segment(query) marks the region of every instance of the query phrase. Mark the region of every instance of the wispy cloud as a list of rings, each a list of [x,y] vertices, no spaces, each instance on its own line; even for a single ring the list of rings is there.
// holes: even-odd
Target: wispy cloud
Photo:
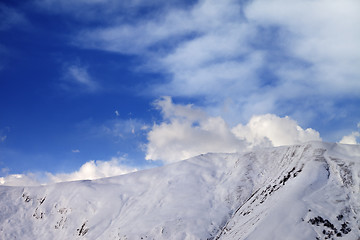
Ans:
[[[7,136],[5,135],[1,136],[0,137],[0,142],[4,142],[6,140]]]
[[[20,11],[5,4],[0,2],[0,32],[5,32],[12,29],[16,28],[19,29],[27,29],[30,25],[30,23],[24,14]],[[14,53],[8,47],[8,46],[3,43],[0,43],[0,71],[2,71],[5,67],[6,69],[7,62],[10,57]]]
[[[254,22],[258,26],[269,28],[269,27],[276,26],[280,27],[280,37],[273,40],[282,40],[281,50],[293,58],[303,61],[305,65],[298,64],[290,68],[286,64],[284,69],[276,65],[276,70],[281,80],[295,80],[304,84],[316,87],[317,93],[326,95],[337,93],[356,94],[360,88],[360,84],[357,80],[360,74],[360,70],[356,67],[360,61],[360,52],[359,47],[360,31],[354,26],[360,22],[360,16],[356,12],[360,7],[360,3],[355,0],[347,0],[339,2],[323,0],[317,1],[296,1],[291,3],[286,1],[272,1],[256,0],[246,8],[246,15],[249,20]],[[307,77],[300,73],[305,70],[309,74]],[[300,79],[296,79],[292,74],[296,74]]]
[[[82,91],[84,92],[93,93],[100,90],[100,86],[90,75],[88,71],[87,67],[86,67],[79,65],[71,65],[66,67],[64,75],[62,84],[60,85],[65,89],[71,91]]]
[[[174,0],[170,2],[162,0],[154,0],[150,1],[144,0],[124,0],[120,1],[116,0],[79,0],[75,1],[63,0],[34,0],[34,7],[53,14],[68,14],[69,17],[74,18],[78,21],[89,22],[98,22],[102,23],[115,22],[119,20],[129,20],[129,15],[133,17],[140,13],[143,15],[150,14],[144,11],[150,8],[165,8],[169,5],[182,5],[183,0]],[[81,11],[77,10],[81,8]]]
[[[117,144],[122,143],[122,144],[126,143],[128,144],[133,141],[135,149],[137,144],[144,139],[149,128],[148,124],[141,119],[133,118],[127,118],[125,119],[118,117],[111,119],[105,121],[101,123],[96,123],[90,119],[79,123],[77,126],[78,130],[82,132],[86,132],[88,137],[96,139],[106,140],[110,140]]]
[[[360,63],[360,30],[354,26],[360,25],[360,17],[356,11],[360,6],[357,0],[347,0],[339,2],[322,0],[318,1],[266,1],[262,0],[248,1],[223,1],[203,0],[185,8],[167,8],[160,14],[129,22],[120,21],[97,28],[90,28],[82,30],[74,41],[77,46],[112,51],[124,54],[135,54],[145,59],[147,70],[165,73],[168,78],[163,82],[151,86],[150,94],[189,97],[201,97],[211,104],[211,110],[244,121],[250,119],[251,115],[271,112],[296,116],[303,121],[337,109],[333,109],[339,99],[346,98],[357,98],[360,90],[360,71],[358,67]],[[225,103],[233,105],[226,113],[222,112]]]
[[[232,127],[241,122],[245,125],[254,115],[259,116],[271,113],[281,116],[288,115],[302,123],[311,123],[320,125],[324,122],[340,118],[345,121],[352,113],[345,105],[354,107],[359,99],[360,85],[360,27],[360,16],[356,10],[360,8],[360,3],[356,0],[332,1],[327,0],[311,1],[295,0],[290,2],[282,0],[267,1],[263,0],[245,1],[226,0],[222,1],[210,0],[201,0],[186,4],[181,1],[120,1],[104,0],[82,1],[38,0],[37,4],[44,10],[73,17],[85,23],[79,25],[70,43],[80,48],[95,49],[137,56],[141,59],[143,64],[137,69],[164,74],[156,83],[152,82],[145,91],[150,95],[157,97],[163,95],[201,99],[204,110],[212,115],[221,115]],[[99,85],[94,81],[85,67],[76,65],[74,69],[68,69],[68,75],[72,76],[73,83],[89,92],[95,92]],[[82,8],[81,12],[74,10]]]
[[[127,139],[135,137],[143,133],[143,128],[145,124],[140,120],[136,119],[130,119],[116,119],[107,121],[103,124],[101,126],[97,126],[95,127],[96,131],[100,134],[105,134],[109,135],[123,139]]]
[[[0,3],[0,31],[5,31],[9,29],[17,26],[21,26],[28,25],[28,21],[25,16],[21,12],[2,3]]]
[[[5,142],[7,138],[7,134],[10,130],[10,128],[8,127],[4,127],[6,128],[0,129],[0,143]]]

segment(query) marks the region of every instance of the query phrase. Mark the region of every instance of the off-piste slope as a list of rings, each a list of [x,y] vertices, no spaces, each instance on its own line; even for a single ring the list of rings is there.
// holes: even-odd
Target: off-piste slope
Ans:
[[[261,149],[246,153],[226,154],[207,154],[173,164],[158,168],[100,180],[70,182],[34,187],[0,187],[0,239],[105,239],[231,239],[305,239],[360,239],[360,146],[355,146],[314,142],[295,146]]]

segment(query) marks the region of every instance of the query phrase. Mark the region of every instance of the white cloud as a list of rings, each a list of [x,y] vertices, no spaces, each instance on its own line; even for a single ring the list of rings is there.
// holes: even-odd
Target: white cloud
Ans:
[[[1,136],[0,137],[0,142],[4,142],[6,140],[7,136],[5,135]]]
[[[48,173],[38,173],[16,174],[11,174],[4,177],[0,177],[0,185],[13,186],[34,186],[42,184],[50,184],[58,182],[72,181],[81,180],[90,180],[121,175],[137,171],[137,168],[131,167],[121,163],[125,160],[123,157],[114,157],[108,161],[89,161],[83,164],[80,169],[71,173],[60,173],[56,174]]]
[[[360,142],[356,140],[360,138],[360,132],[358,131],[354,131],[350,134],[342,137],[342,138],[339,143],[346,144],[360,144]],[[357,125],[358,128],[360,128],[360,121]]]
[[[36,180],[36,176],[34,174],[28,173],[30,174],[14,174],[8,175],[4,177],[0,177],[0,185],[13,186],[33,186],[40,185],[40,182]]]
[[[159,110],[160,110],[162,115],[163,115],[164,119],[168,119],[170,120],[175,119],[179,119],[183,121],[187,121],[194,122],[205,119],[207,117],[205,112],[204,112],[200,109],[194,108],[192,104],[184,105],[177,104],[173,104],[172,99],[172,98],[168,96],[164,96],[154,102],[154,106]]]
[[[95,81],[92,78],[89,73],[87,68],[82,66],[76,65],[71,65],[66,68],[66,70],[63,83],[62,84],[63,88],[70,91],[79,89],[86,92],[95,92],[99,90],[100,88],[99,84]]]
[[[359,46],[360,38],[360,30],[356,27],[360,22],[360,16],[357,9],[360,9],[360,2],[356,0],[332,1],[325,0],[313,1],[306,1],[298,0],[289,2],[278,0],[272,1],[256,0],[250,4],[246,9],[246,17],[257,25],[264,27],[276,26],[281,27],[281,32],[282,50],[287,52],[292,57],[304,61],[309,67],[296,66],[295,69],[290,69],[290,72],[300,74],[306,70],[311,78],[305,76],[298,79],[307,85],[317,87],[316,92],[323,95],[338,93],[358,94],[360,87],[360,83],[358,79],[360,75],[360,69],[357,67],[360,63],[360,50]],[[288,71],[278,66],[276,70],[284,80],[288,82],[287,76]]]
[[[87,162],[81,166],[79,170],[72,173],[54,174],[47,174],[51,182],[62,182],[67,181],[86,180],[90,180],[102,178],[115,176],[133,172],[137,171],[137,169],[120,164],[124,160],[120,157],[114,157],[109,161],[94,161],[94,160]]]
[[[236,137],[246,140],[250,145],[252,147],[262,145],[276,146],[297,144],[299,143],[311,141],[321,141],[320,134],[315,130],[310,128],[304,129],[300,127],[296,121],[292,119],[287,116],[283,118],[277,116],[272,114],[267,114],[265,115],[253,116],[250,120],[245,126],[241,124],[235,126],[232,130]]]
[[[360,132],[352,132],[351,134],[343,137],[340,141],[340,143],[345,144],[360,144],[360,143],[357,142],[357,138],[359,138],[360,136]]]
[[[80,153],[80,150],[79,149],[75,149],[71,151],[74,153]]]
[[[159,124],[154,124],[151,130],[148,134],[148,143],[146,147],[146,160],[160,160],[166,163],[170,163],[192,157],[201,154],[211,152],[227,152],[225,153],[247,150],[255,147],[289,145],[309,141],[321,141],[319,133],[314,130],[309,128],[305,130],[300,127],[297,122],[288,117],[281,118],[271,114],[256,116],[252,117],[247,125],[239,124],[232,128],[220,117],[213,117],[209,116],[202,110],[191,105],[186,105],[174,104],[170,97],[165,97],[155,102],[156,106],[162,111],[163,121]]]
[[[183,105],[173,104],[170,97],[165,97],[155,102],[156,106],[161,110],[164,120],[161,124],[154,124],[151,130],[148,134],[148,140],[146,158],[148,160],[161,160],[166,163],[174,162],[195,156],[203,153],[212,152],[235,152],[243,147],[244,143],[236,139],[223,119],[219,117],[209,117],[202,110],[194,108],[192,105]]]
[[[131,54],[139,54],[150,59],[147,65],[150,69],[169,73],[173,76],[168,84],[155,86],[152,92],[157,93],[175,95],[214,95],[215,90],[221,96],[225,89],[234,89],[232,94],[247,93],[256,86],[256,76],[255,71],[263,64],[263,57],[261,51],[254,51],[249,45],[248,37],[253,38],[256,32],[254,28],[246,23],[239,13],[242,7],[234,1],[208,1],[200,1],[190,9],[167,9],[164,14],[157,15],[153,18],[139,21],[131,25],[121,23],[108,27],[83,31],[78,38],[78,45],[82,47],[96,48],[105,50]],[[192,34],[196,37],[188,37]]]
[[[149,93],[156,95],[166,95],[186,97],[202,97],[216,115],[222,114],[222,107],[225,102],[232,102],[226,120],[247,121],[253,115],[259,115],[271,112],[277,114],[295,116],[302,122],[310,121],[322,114],[329,119],[340,115],[333,116],[332,112],[342,110],[334,103],[343,98],[357,98],[360,90],[360,71],[358,67],[360,63],[360,29],[356,27],[360,22],[360,16],[357,12],[360,3],[356,0],[333,1],[329,0],[309,1],[298,0],[292,1],[274,0],[232,1],[201,0],[184,8],[170,7],[163,9],[156,8],[160,13],[126,22],[119,20],[98,28],[90,28],[82,30],[74,41],[77,46],[138,55],[144,59],[146,70],[165,73],[168,78],[164,81],[150,87]]]

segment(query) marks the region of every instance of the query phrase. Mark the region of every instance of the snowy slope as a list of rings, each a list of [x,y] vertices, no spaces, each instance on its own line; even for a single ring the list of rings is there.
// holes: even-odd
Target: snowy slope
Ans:
[[[292,147],[283,157],[281,166],[279,170],[280,174],[275,174],[244,203],[240,206],[229,220],[217,237],[217,239],[338,239],[350,239],[355,240],[360,239],[360,180],[360,146],[354,146],[331,144],[314,144],[303,147]]]
[[[184,161],[158,168],[115,177],[91,181],[77,181],[37,187],[0,187],[0,239],[130,239],[287,239],[326,239],[328,235],[335,239],[360,239],[360,147],[355,146],[314,142],[296,146],[261,149],[252,152],[239,154],[206,154]]]

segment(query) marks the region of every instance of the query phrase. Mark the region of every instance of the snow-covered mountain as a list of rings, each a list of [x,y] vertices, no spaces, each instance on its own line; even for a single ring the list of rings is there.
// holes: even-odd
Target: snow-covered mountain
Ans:
[[[360,240],[360,146],[313,142],[307,144],[285,147],[261,149],[246,153],[228,154],[207,154],[166,166],[115,177],[91,181],[68,182],[50,185],[33,187],[0,187],[0,239],[44,240],[55,239],[102,239],[107,240],[118,239],[215,239],[254,239],[263,240],[272,239],[283,240],[339,239]]]

